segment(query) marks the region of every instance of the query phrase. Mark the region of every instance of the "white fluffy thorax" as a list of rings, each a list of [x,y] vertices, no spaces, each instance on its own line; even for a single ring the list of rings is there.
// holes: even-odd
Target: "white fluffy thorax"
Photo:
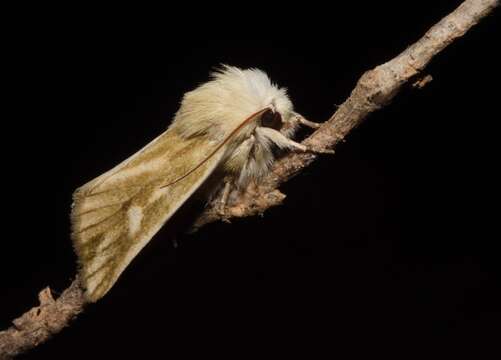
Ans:
[[[258,69],[250,69],[242,70],[236,67],[224,66],[222,69],[212,74],[212,80],[185,94],[180,108],[177,113],[172,127],[184,136],[190,137],[203,134],[217,141],[225,134],[229,134],[240,125],[251,115],[267,107],[272,107],[281,114],[283,120],[286,121],[292,115],[293,107],[284,88],[277,87],[264,72]],[[255,126],[255,122],[252,122],[242,130],[239,135],[245,137],[249,136]]]

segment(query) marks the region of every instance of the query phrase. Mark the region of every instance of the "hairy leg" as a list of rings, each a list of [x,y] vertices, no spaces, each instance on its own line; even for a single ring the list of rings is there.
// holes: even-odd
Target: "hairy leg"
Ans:
[[[256,128],[256,132],[260,136],[266,138],[277,146],[282,149],[293,149],[305,152],[309,152],[330,154],[334,154],[334,150],[324,149],[320,149],[309,146],[304,145],[297,142],[287,137],[280,132],[271,128],[263,127]]]

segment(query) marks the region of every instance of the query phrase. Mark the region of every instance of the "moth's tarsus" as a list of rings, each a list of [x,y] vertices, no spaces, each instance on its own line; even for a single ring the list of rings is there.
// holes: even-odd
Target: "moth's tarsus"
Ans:
[[[298,118],[299,123],[306,126],[311,128],[316,129],[320,128],[321,124],[310,121],[301,116]]]

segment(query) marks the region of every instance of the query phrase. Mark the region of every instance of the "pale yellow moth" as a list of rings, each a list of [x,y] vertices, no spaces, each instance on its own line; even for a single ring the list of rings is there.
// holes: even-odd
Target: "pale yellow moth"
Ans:
[[[273,84],[265,73],[256,69],[243,70],[228,66],[224,66],[212,75],[211,80],[185,95],[172,123],[167,130],[135,154],[112,169],[84,185],[75,191],[72,212],[72,237],[80,266],[79,274],[88,301],[95,302],[107,293],[130,262],[155,234],[216,169],[224,175],[227,186],[243,187],[251,181],[257,181],[269,171],[274,158],[273,148],[294,149],[301,151],[315,151],[290,139],[298,124],[318,127],[293,111],[293,106],[284,89]]]

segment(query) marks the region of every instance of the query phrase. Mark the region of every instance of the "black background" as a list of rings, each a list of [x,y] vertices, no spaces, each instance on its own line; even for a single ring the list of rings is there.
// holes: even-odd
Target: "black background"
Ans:
[[[501,272],[499,264],[498,155],[499,90],[498,17],[490,17],[435,59],[427,70],[435,79],[422,90],[406,89],[389,106],[376,113],[351,134],[333,157],[325,156],[281,188],[288,196],[283,206],[269,210],[264,216],[208,225],[194,235],[179,234],[177,249],[162,230],[132,263],[109,294],[82,314],[68,329],[22,358],[99,358],[105,355],[178,358],[182,354],[279,356],[320,353],[333,357],[343,351],[396,352],[404,357],[438,346],[447,353],[453,350],[489,351],[500,337]],[[177,108],[183,93],[208,80],[209,71],[220,63],[264,69],[277,84],[287,87],[298,112],[315,121],[324,121],[346,98],[363,72],[396,56],[461,1],[435,1],[413,8],[406,2],[381,2],[371,7],[361,2],[327,9],[315,8],[293,16],[279,16],[271,8],[256,12],[259,16],[196,29],[201,36],[181,38],[196,21],[185,22],[183,27],[138,36],[138,20],[129,18],[130,31],[118,27],[106,32],[95,29],[91,21],[84,20],[75,32],[57,26],[46,36],[33,31],[17,66],[10,69],[16,81],[9,94],[15,113],[4,117],[3,170],[5,175],[2,253],[1,328],[8,327],[10,320],[36,304],[36,293],[49,284],[56,294],[69,285],[75,272],[75,258],[69,236],[69,212],[73,190],[132,154],[165,129]],[[217,40],[237,26],[263,30],[261,40]],[[171,12],[163,22],[172,22],[178,16]]]

